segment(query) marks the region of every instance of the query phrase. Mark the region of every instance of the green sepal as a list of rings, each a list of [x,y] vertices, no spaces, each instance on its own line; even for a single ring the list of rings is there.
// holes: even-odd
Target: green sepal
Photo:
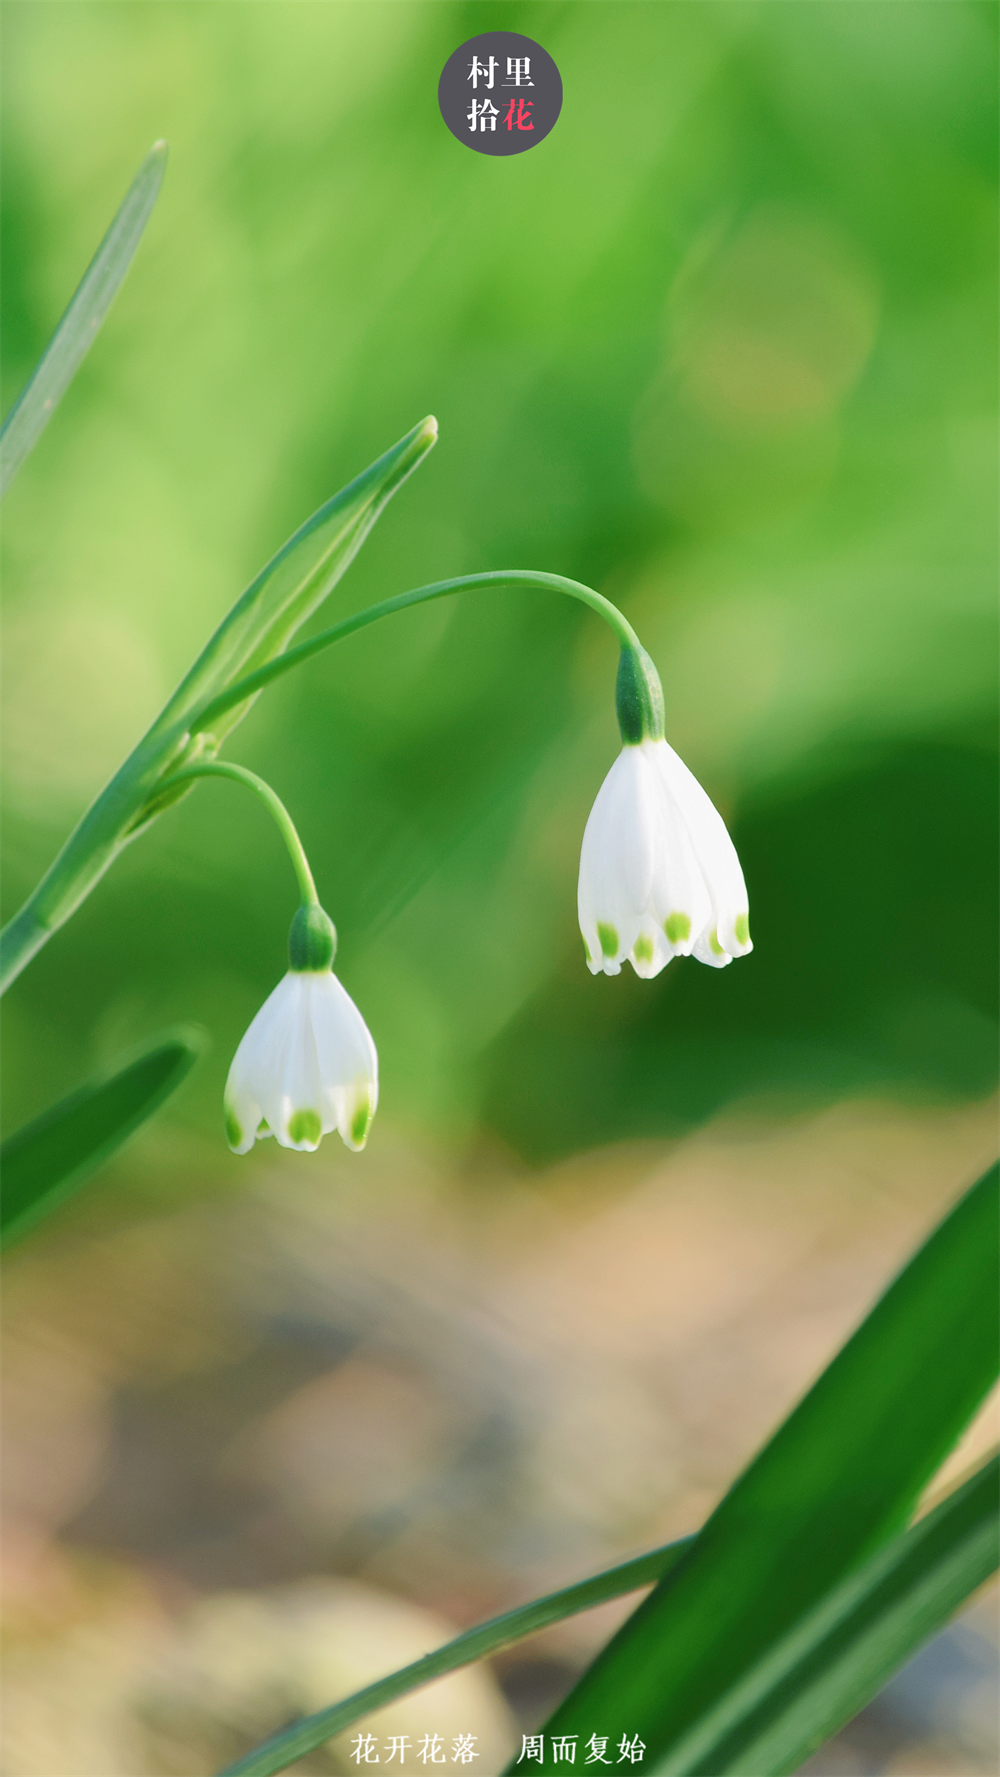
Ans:
[[[299,906],[292,921],[289,933],[288,948],[290,969],[297,972],[322,972],[331,969],[337,948],[337,936],[335,926],[321,906],[315,904]]]
[[[647,652],[639,645],[622,644],[616,683],[616,711],[623,744],[636,745],[645,739],[660,740],[664,739],[664,703],[661,683],[656,667]]]

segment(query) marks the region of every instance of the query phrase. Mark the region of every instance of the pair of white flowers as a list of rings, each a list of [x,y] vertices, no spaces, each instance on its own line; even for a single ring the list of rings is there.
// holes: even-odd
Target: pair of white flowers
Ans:
[[[662,693],[654,665],[642,649],[622,648],[617,687],[617,710],[624,746],[598,793],[582,839],[577,911],[591,973],[618,974],[626,958],[641,977],[654,978],[675,955],[687,955],[718,968],[751,951],[747,893],[740,863],[724,822],[704,790],[663,737]],[[256,1139],[273,1133],[283,1147],[311,1150],[335,1127],[352,1150],[363,1148],[378,1099],[377,1049],[360,1013],[332,971],[336,939],[332,924],[318,905],[299,907],[289,939],[290,969],[253,1020],[232,1061],[225,1097],[227,1138],[234,1152],[248,1152]]]

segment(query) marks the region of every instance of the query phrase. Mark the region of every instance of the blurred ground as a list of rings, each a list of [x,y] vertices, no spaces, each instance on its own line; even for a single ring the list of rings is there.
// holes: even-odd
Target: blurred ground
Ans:
[[[736,1111],[685,1141],[615,1147],[535,1174],[494,1150],[461,1162],[399,1144],[382,1128],[361,1165],[329,1141],[313,1161],[261,1149],[218,1182],[218,1153],[168,1127],[150,1130],[109,1176],[11,1257],[6,1292],[6,1777],[201,1777],[300,1711],[320,1706],[484,1616],[696,1527],[739,1467],[840,1342],[910,1248],[994,1150],[995,1106],[905,1110],[869,1100],[776,1122]],[[993,1610],[978,1603],[807,1769],[822,1773],[992,1773]],[[501,1768],[516,1731],[535,1727],[633,1601],[622,1601],[548,1631],[498,1660],[394,1708],[377,1732],[478,1734],[484,1777]],[[956,1473],[996,1439],[988,1412],[951,1463]],[[352,1770],[344,1748],[317,1755],[309,1770]],[[185,1175],[185,1201],[171,1208],[171,1180]]]

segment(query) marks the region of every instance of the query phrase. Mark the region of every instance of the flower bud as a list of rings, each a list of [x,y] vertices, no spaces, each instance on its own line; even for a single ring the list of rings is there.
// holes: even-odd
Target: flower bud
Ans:
[[[337,934],[333,923],[321,906],[315,904],[299,906],[290,926],[288,945],[290,969],[297,972],[322,972],[332,968],[337,946]]]
[[[616,683],[616,710],[622,741],[627,745],[637,745],[646,740],[662,740],[664,736],[664,704],[661,684],[655,664],[643,648],[622,645]]]

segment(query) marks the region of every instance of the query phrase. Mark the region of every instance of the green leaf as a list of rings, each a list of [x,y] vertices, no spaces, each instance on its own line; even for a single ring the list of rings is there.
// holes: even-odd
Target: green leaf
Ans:
[[[997,1375],[1000,1281],[997,1274],[998,1172],[996,1166],[967,1193],[914,1257],[788,1419],[730,1490],[678,1564],[613,1639],[551,1719],[547,1732],[638,1734],[648,1749],[647,1763],[662,1759],[682,1745],[829,1593],[904,1526],[920,1494],[974,1413]]]
[[[87,812],[27,902],[0,934],[0,992],[5,990],[48,939],[70,917],[131,838],[191,786],[186,785],[157,800],[156,788],[161,777],[206,754],[211,757],[220,738],[244,718],[254,695],[225,713],[209,738],[199,734],[199,714],[235,680],[280,653],[341,577],[390,498],[437,440],[436,421],[428,417],[310,518],[271,560],[237,602],[155,722]]]
[[[639,1735],[662,1771],[780,1777],[860,1707],[899,1664],[996,1566],[996,1469],[992,1463],[905,1535],[893,1537],[994,1380],[1000,1365],[996,1249],[1000,1226],[1000,1172],[995,1166],[964,1197],[918,1252],[697,1536],[495,1619],[336,1705],[298,1722],[228,1767],[219,1777],[270,1777],[373,1710],[552,1621],[664,1576],[547,1725],[548,1733]]]
[[[363,1717],[406,1694],[564,1618],[658,1580],[679,1560],[690,1538],[653,1551],[586,1580],[508,1612],[462,1634],[433,1653],[368,1686],[339,1703],[295,1723],[226,1768],[220,1777],[270,1777]]]
[[[193,732],[200,726],[199,713],[238,677],[250,673],[282,652],[296,631],[320,605],[347,568],[393,494],[437,441],[437,421],[429,415],[302,525],[250,585],[221,624],[163,712],[160,721],[168,726],[181,717]],[[212,725],[218,737],[241,720],[253,697]]]
[[[0,429],[0,496],[4,493],[33,447],[92,344],[131,263],[162,184],[168,151],[166,142],[156,142],[141,165],[35,371]]]
[[[205,1046],[200,1032],[188,1028],[149,1048],[116,1071],[93,1080],[11,1136],[0,1149],[2,1192],[0,1199],[0,1237],[5,1248],[57,1207],[132,1135],[180,1085]]]
[[[864,1707],[891,1675],[995,1571],[1000,1561],[1000,1465],[995,1457],[904,1536],[895,1539],[842,1584],[736,1686],[729,1690],[655,1767],[658,1777],[691,1777],[708,1771],[715,1777],[781,1777],[798,1769],[806,1757]]]

